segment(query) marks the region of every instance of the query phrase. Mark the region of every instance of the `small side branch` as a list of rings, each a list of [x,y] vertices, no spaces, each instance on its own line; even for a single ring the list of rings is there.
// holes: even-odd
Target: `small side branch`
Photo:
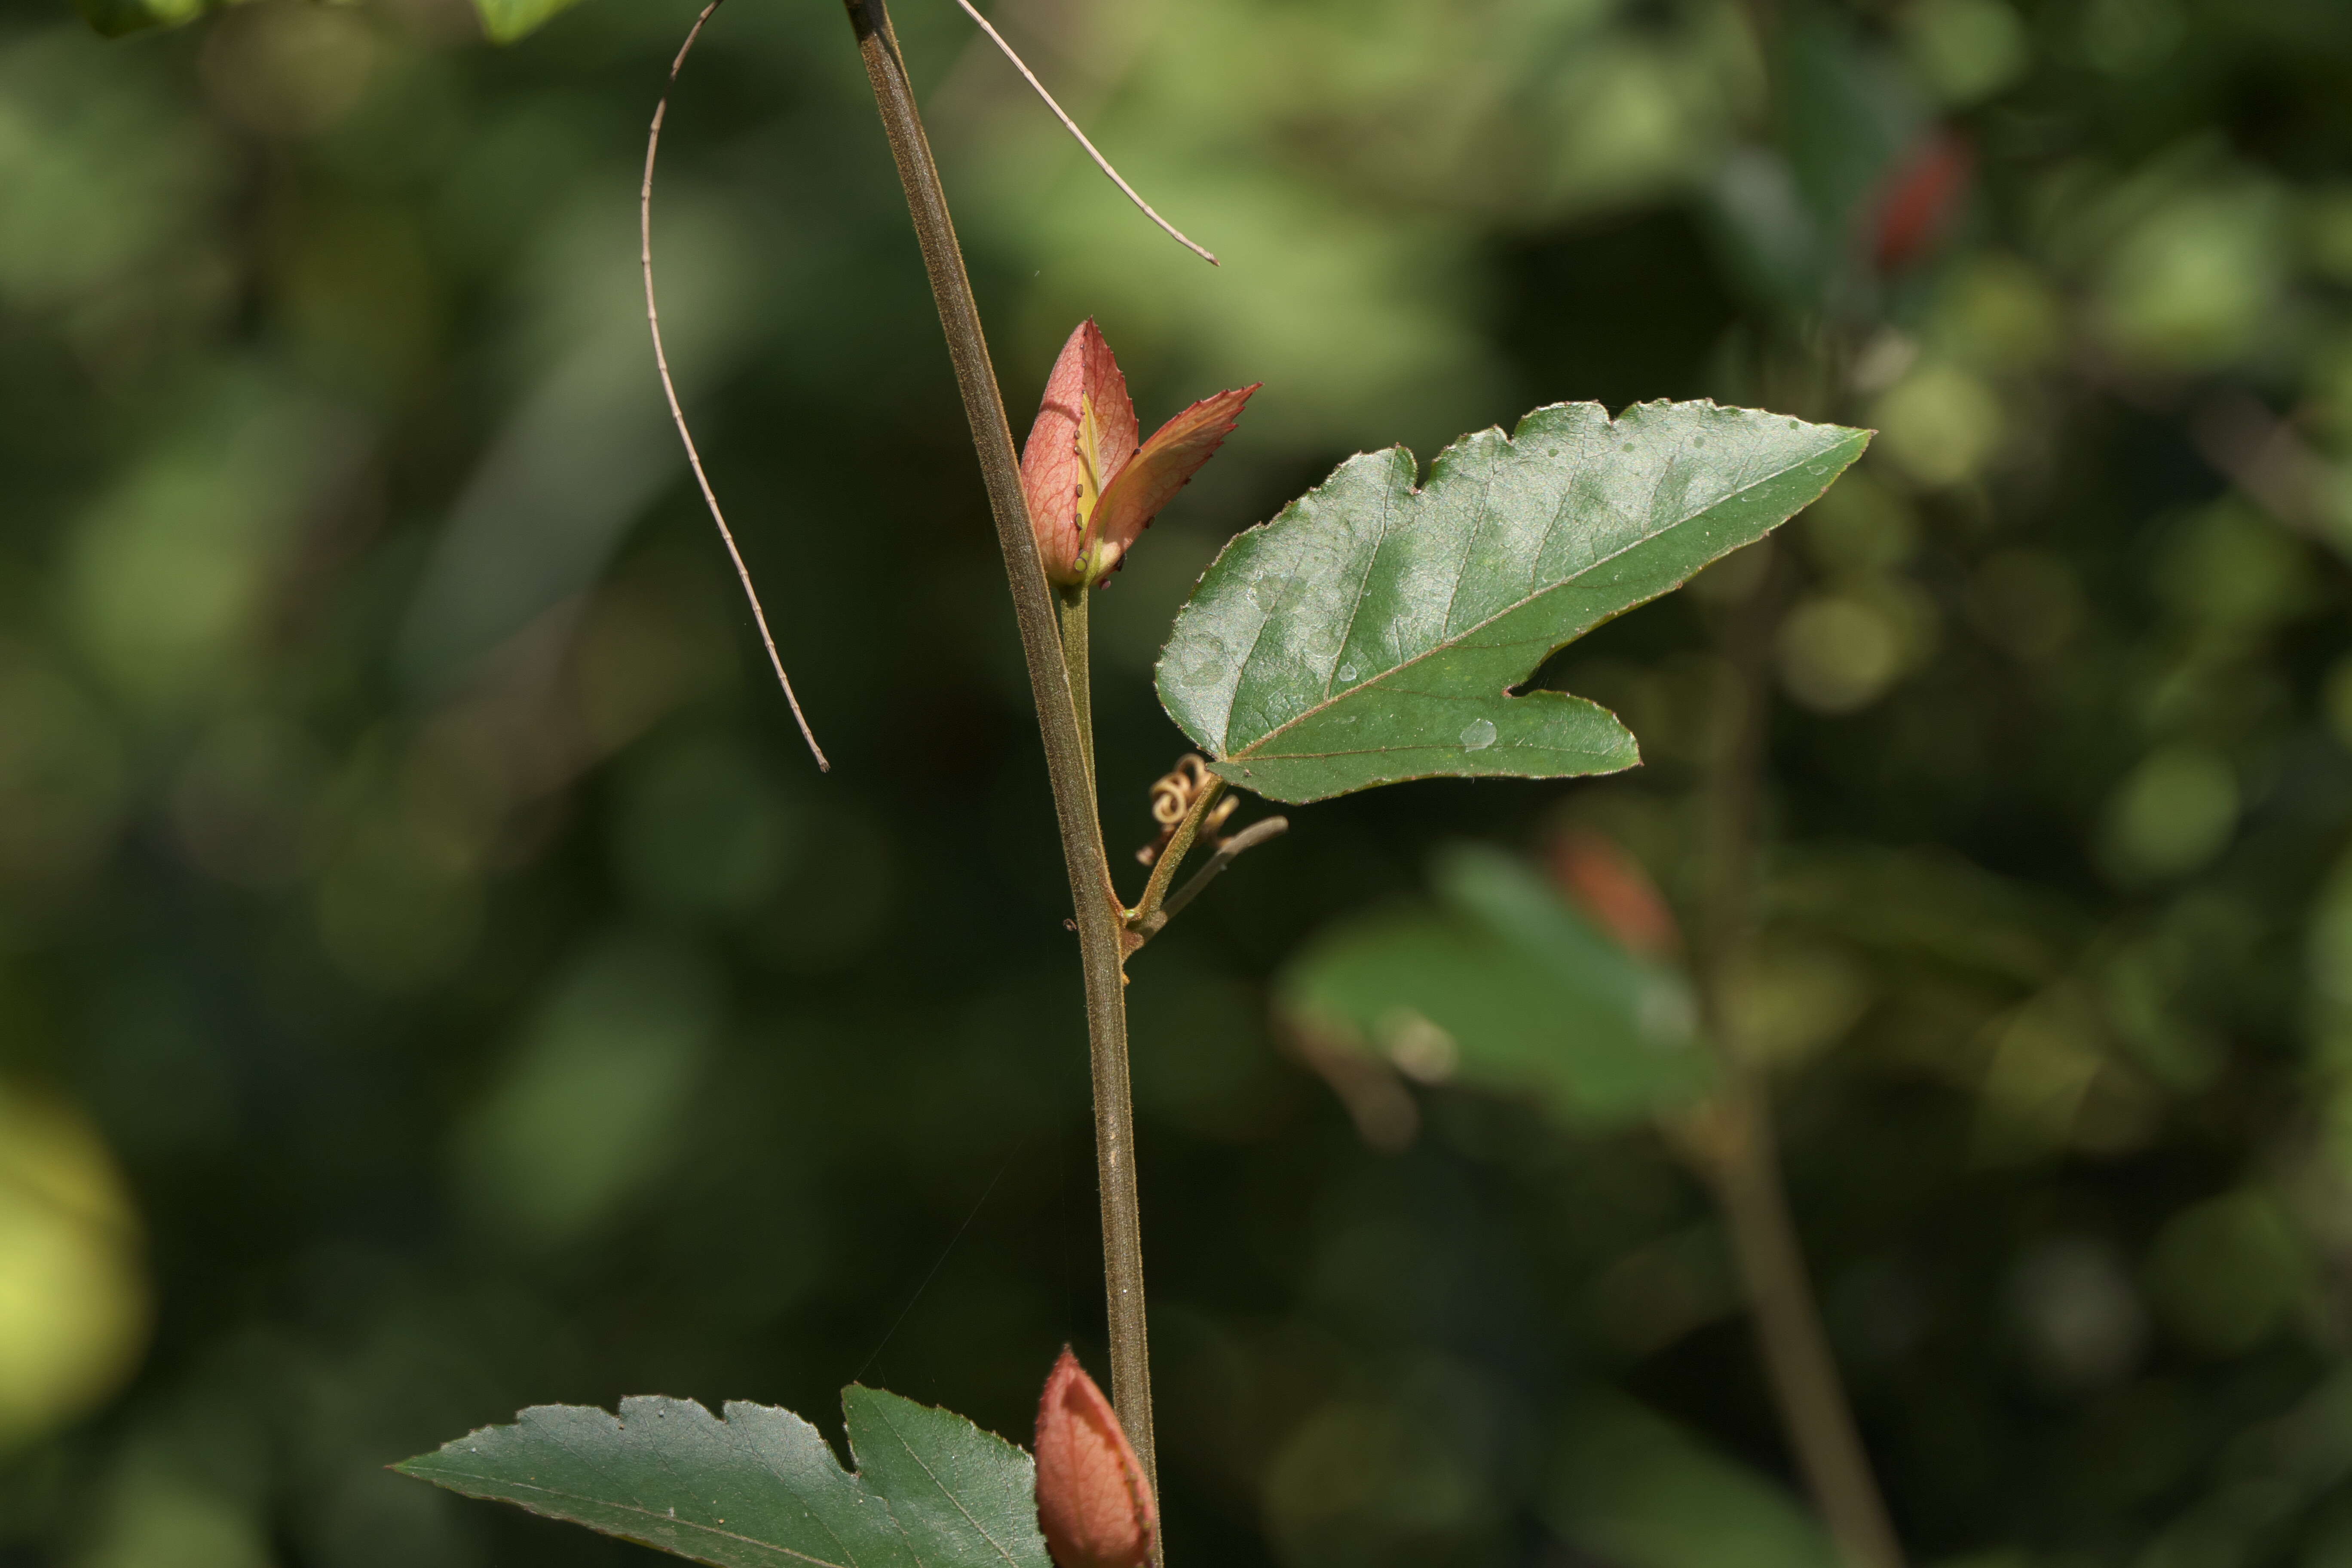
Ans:
[[[778,648],[747,566],[724,516],[686,421],[666,355],[656,304],[651,253],[650,205],[658,142],[669,99],[688,54],[722,0],[710,0],[694,22],[670,69],[668,82],[651,121],[641,192],[641,261],[647,314],[657,368],[667,404],[694,475],[751,606],[766,651],[796,723],[820,770],[829,772],[829,762],[814,736],[779,656]]]
[[[1174,876],[1207,823],[1208,816],[1224,787],[1224,780],[1207,770],[1196,756],[1189,756],[1154,786],[1155,814],[1166,826],[1165,807],[1191,793],[1181,813],[1167,829],[1165,840],[1148,848],[1139,858],[1148,857],[1153,869],[1136,908],[1123,912],[1123,922],[1131,934],[1156,913],[1167,895]]]
[[[1222,842],[1209,861],[1164,900],[1160,907],[1139,922],[1135,931],[1146,940],[1157,933],[1242,854],[1286,832],[1289,825],[1286,817],[1275,816],[1258,821]]]
[[[1748,1300],[1768,1379],[1803,1474],[1846,1568],[1905,1568],[1904,1553],[1876,1485],[1822,1321],[1788,1201],[1772,1128],[1769,1101],[1755,1068],[1736,1068],[1733,1083],[1702,1124],[1695,1121],[1685,1140],[1719,1206]]]
[[[1212,265],[1221,265],[1214,255],[1181,233],[1154,210],[1118,172],[1062,108],[1005,38],[969,0],[956,0],[959,5],[988,36],[1104,174],[1150,220],[1171,237]]]

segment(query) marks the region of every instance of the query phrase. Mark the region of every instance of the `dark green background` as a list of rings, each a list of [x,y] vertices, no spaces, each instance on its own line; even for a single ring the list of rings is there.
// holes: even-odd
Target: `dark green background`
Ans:
[[[635,299],[634,209],[644,126],[691,5],[590,0],[510,50],[481,47],[454,0],[341,9],[259,2],[182,29],[103,43],[52,0],[4,0],[0,50],[0,1563],[139,1568],[620,1563],[636,1551],[429,1489],[379,1468],[529,1403],[655,1394],[783,1403],[837,1430],[835,1389],[859,1376],[1020,1437],[1061,1342],[1102,1365],[1084,1044],[1064,878],[993,544],[919,267],[842,16],[821,0],[736,0],[687,70],[656,214],[673,363],[833,773],[801,752],[662,415]],[[1070,325],[1091,311],[1122,355],[1147,426],[1217,386],[1266,382],[1225,452],[1165,515],[1095,609],[1101,770],[1115,859],[1150,837],[1144,790],[1181,748],[1148,681],[1158,639],[1213,549],[1358,449],[1443,442],[1551,400],[1712,395],[1881,428],[1866,461],[1788,535],[1795,600],[1774,647],[1769,933],[1747,1003],[1777,1048],[1794,1201],[1864,1425],[1916,1559],[2090,1568],[2334,1568],[2352,1552],[2352,10],[2329,0],[1930,0],[1846,5],[1692,0],[1007,0],[1002,22],[1154,203],[1225,259],[1212,272],[1128,211],[948,5],[900,14],[1019,426]],[[1180,1563],[1808,1568],[1821,1548],[1740,1477],[1789,1474],[1706,1205],[1647,1134],[1567,1138],[1527,1109],[1433,1092],[1409,1152],[1378,1154],[1268,1028],[1265,979],[1312,931],[1414,889],[1438,841],[1530,845],[1560,812],[1610,826],[1683,894],[1713,668],[1705,584],[1597,634],[1559,674],[1627,719],[1652,765],[1607,784],[1432,783],[1304,809],[1135,963],[1132,996],[1166,1512]],[[1884,278],[1871,258],[1877,193],[1937,122],[1969,139],[1978,175],[1937,245]],[[1640,1426],[1632,1397],[1748,1471]]]

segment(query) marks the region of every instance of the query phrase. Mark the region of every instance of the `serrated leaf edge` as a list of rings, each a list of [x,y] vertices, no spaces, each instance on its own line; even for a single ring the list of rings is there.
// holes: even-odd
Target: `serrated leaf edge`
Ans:
[[[484,1500],[508,1502],[535,1515],[566,1523],[584,1523],[580,1520],[542,1508],[525,1499],[503,1495],[509,1491],[532,1491],[548,1500],[562,1500],[586,1507],[646,1517],[667,1528],[699,1532],[708,1536],[736,1542],[759,1551],[813,1565],[816,1568],[855,1568],[854,1563],[836,1563],[761,1540],[646,1508],[510,1480],[502,1477],[451,1469],[436,1471],[419,1468],[423,1463],[471,1438],[520,1426],[524,1416],[540,1410],[580,1411],[592,1410],[625,1428],[626,1425],[618,1412],[595,1405],[547,1405],[528,1406],[518,1412],[514,1421],[504,1425],[490,1424],[478,1427],[431,1452],[389,1465],[388,1469]],[[705,1563],[715,1563],[713,1559],[678,1552],[674,1547],[642,1537],[598,1531],[656,1550]],[[636,1397],[669,1398],[675,1403],[693,1406],[715,1425],[725,1428],[729,1424],[724,1414],[714,1414],[698,1400],[656,1395]],[[446,1486],[449,1480],[471,1481],[502,1489],[488,1495],[462,1492],[462,1489]],[[778,1406],[760,1407],[797,1415]],[[888,1512],[887,1502],[877,1496],[877,1500]],[[833,1461],[839,1468],[837,1455]]]
[[[643,1516],[667,1528],[697,1531],[820,1568],[856,1568],[855,1560],[839,1563],[771,1542],[649,1509],[510,1480],[506,1478],[449,1468],[425,1468],[430,1461],[473,1438],[521,1426],[525,1417],[536,1411],[593,1411],[625,1428],[626,1425],[617,1407],[609,1411],[600,1405],[544,1405],[522,1407],[511,1423],[486,1423],[427,1453],[386,1465],[387,1469],[483,1500],[509,1502],[534,1515],[568,1523],[583,1522],[547,1510],[521,1498],[469,1492],[448,1482],[468,1481],[509,1491],[532,1491],[546,1499]],[[851,1394],[860,1392],[923,1408],[956,1421],[976,1435],[991,1438],[1028,1458],[1028,1450],[959,1412],[854,1382],[840,1391],[845,1426]],[[956,1496],[898,1431],[883,1410],[876,1412],[919,1467],[977,1533],[1009,1564],[1022,1560],[973,1518]],[[717,1415],[699,1400],[666,1395],[635,1395],[629,1398],[659,1398],[693,1407],[718,1427],[730,1427],[728,1413],[740,1406],[773,1412],[806,1421],[786,1407],[761,1405],[752,1401],[727,1401]],[[854,1440],[844,1433],[852,1465],[845,1468],[821,1430],[817,1435],[836,1468],[849,1479],[865,1484],[864,1461]],[[713,1560],[677,1552],[673,1547],[639,1537],[598,1531],[656,1550],[710,1563]],[[868,1487],[866,1494],[878,1503],[905,1540],[907,1531],[889,1498]]]

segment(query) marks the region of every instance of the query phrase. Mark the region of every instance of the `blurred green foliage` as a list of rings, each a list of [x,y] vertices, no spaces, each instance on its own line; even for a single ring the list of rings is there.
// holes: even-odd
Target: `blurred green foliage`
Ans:
[[[54,0],[0,5],[0,1563],[133,1568],[624,1562],[635,1550],[434,1492],[379,1468],[532,1401],[746,1397],[819,1413],[856,1377],[1021,1434],[1059,1342],[1101,1357],[1085,1063],[1065,886],[1002,586],[932,310],[841,15],[824,4],[722,11],[672,107],[656,232],[672,362],[835,773],[810,772],[686,478],[646,359],[632,231],[645,126],[691,0],[594,0],[500,51],[461,0],[250,4],[110,44]],[[1878,426],[1870,457],[1790,531],[1800,586],[1774,644],[1767,927],[1743,1005],[1771,1023],[1795,1204],[1866,1432],[1918,1560],[2128,1568],[2326,1568],[2352,1549],[2345,1219],[2352,1156],[2352,13],[2333,0],[1004,0],[998,20],[1138,186],[1226,262],[1212,271],[1133,216],[949,5],[898,8],[1016,411],[1076,318],[1101,318],[1152,421],[1203,386],[1268,383],[1224,458],[1165,513],[1096,613],[1101,774],[1113,844],[1150,838],[1144,791],[1181,747],[1148,689],[1150,658],[1213,551],[1358,448],[1444,442],[1548,400],[1706,395]],[[1132,989],[1169,1532],[1187,1561],[1790,1568],[1816,1560],[1706,1202],[1654,1146],[1455,1089],[1419,1090],[1412,1147],[1383,1153],[1267,1028],[1265,978],[1328,922],[1412,893],[1439,840],[1527,845],[1563,814],[1625,842],[1684,898],[1717,666],[1702,581],[1580,643],[1558,677],[1625,717],[1649,764],[1606,784],[1435,783],[1306,810],[1139,957]]]
[[[1627,952],[1570,907],[1532,868],[1492,849],[1461,845],[1441,855],[1433,868],[1442,909],[1368,917],[1327,934],[1300,952],[1276,985],[1277,1013],[1319,1066],[1347,1074],[1326,1052],[1368,1052],[1425,1084],[1457,1083],[1531,1100],[1570,1131],[1633,1126],[1691,1106],[1716,1087],[1717,1065],[1697,1033],[1697,1007],[1689,981],[1677,966]],[[1395,1097],[1370,1089],[1358,1074],[1340,1078],[1360,1112]]]

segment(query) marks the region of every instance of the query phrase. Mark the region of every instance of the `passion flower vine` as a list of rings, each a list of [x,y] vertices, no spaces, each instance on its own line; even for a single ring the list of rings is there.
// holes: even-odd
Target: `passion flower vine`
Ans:
[[[1190,745],[1158,810],[1149,882],[1129,908],[1112,873],[1092,733],[1087,594],[1120,567],[1144,529],[1232,433],[1258,384],[1220,392],[1186,408],[1144,440],[1118,362],[1093,320],[1081,322],[1058,353],[1025,447],[1018,456],[937,166],[884,0],[845,0],[845,11],[902,184],[969,422],[1030,684],[1072,903],[1094,1108],[1109,1376],[1107,1395],[1066,1352],[1041,1400],[1034,1456],[956,1414],[855,1383],[843,1392],[843,1451],[793,1411],[740,1400],[720,1410],[659,1395],[625,1399],[617,1410],[539,1405],[399,1465],[402,1472],[721,1567],[1164,1568],[1129,1040],[1127,963],[1241,852],[1283,830],[1281,816],[1223,836],[1226,789],[1294,805],[1432,776],[1565,778],[1616,772],[1640,761],[1634,735],[1602,705],[1534,679],[1570,642],[1765,536],[1822,493],[1869,442],[1869,432],[1710,403],[1555,404],[1456,440],[1426,466],[1402,446],[1360,453],[1267,519],[1240,529],[1199,577],[1154,665],[1160,702]],[[1831,1375],[1831,1416],[1794,1431],[1838,1542],[1862,1568],[1900,1568],[1901,1557]],[[1672,949],[1673,920],[1635,867],[1587,845],[1571,851],[1561,876],[1630,948]],[[1775,1344],[1796,1344],[1816,1388],[1833,1369],[1801,1286],[1802,1261],[1784,1234],[1778,1279],[1799,1280]],[[1727,1145],[1769,1153],[1762,1100],[1750,1097]],[[1725,1177],[1759,1192],[1778,1177],[1759,1165]],[[641,265],[651,254],[649,199],[641,190]],[[1209,856],[1179,887],[1188,856]]]

